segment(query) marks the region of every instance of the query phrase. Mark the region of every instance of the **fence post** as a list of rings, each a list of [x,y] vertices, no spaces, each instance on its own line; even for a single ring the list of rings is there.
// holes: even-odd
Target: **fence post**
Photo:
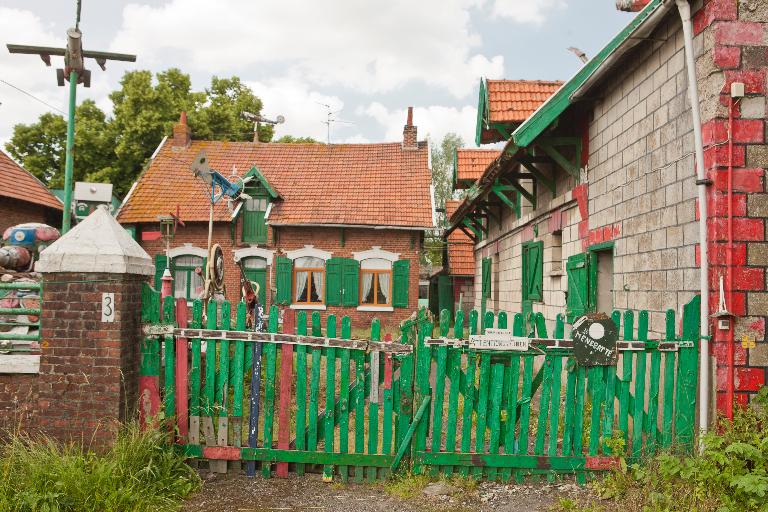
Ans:
[[[43,251],[35,269],[43,274],[41,333],[41,356],[38,407],[45,412],[38,416],[38,425],[42,431],[61,441],[90,442],[97,446],[109,445],[114,435],[114,429],[104,427],[111,422],[129,420],[134,413],[138,395],[140,354],[142,284],[155,272],[152,260],[105,209],[100,208]]]
[[[675,395],[675,433],[676,443],[688,451],[692,450],[694,433],[696,396],[698,375],[698,361],[700,337],[700,326],[699,319],[701,303],[701,298],[698,294],[689,303],[684,306],[683,317],[682,341],[687,343],[679,349],[679,356],[677,381],[677,387]]]

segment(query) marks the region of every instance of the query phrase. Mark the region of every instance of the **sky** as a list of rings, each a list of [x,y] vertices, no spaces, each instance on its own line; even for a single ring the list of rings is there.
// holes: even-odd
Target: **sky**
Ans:
[[[407,106],[413,106],[420,139],[440,140],[447,131],[460,134],[467,144],[473,146],[479,78],[567,80],[583,65],[567,48],[574,45],[592,56],[631,20],[631,14],[616,11],[613,0],[261,0],[83,0],[81,23],[84,49],[138,54],[136,63],[108,62],[104,72],[91,60],[85,61],[92,72],[91,88],[78,87],[78,101],[89,97],[110,114],[109,92],[117,88],[123,72],[139,69],[161,71],[174,66],[191,75],[194,90],[203,90],[213,77],[240,76],[264,102],[263,114],[268,117],[285,116],[285,123],[277,127],[276,135],[310,136],[325,142],[327,113],[332,111],[331,142],[372,142],[401,140]],[[56,86],[55,67],[63,67],[62,59],[54,57],[50,69],[35,55],[11,55],[0,47],[0,145],[11,137],[14,124],[35,122],[40,114],[56,109],[66,111],[68,89]],[[74,25],[75,0],[0,0],[0,43],[64,46],[66,29]]]

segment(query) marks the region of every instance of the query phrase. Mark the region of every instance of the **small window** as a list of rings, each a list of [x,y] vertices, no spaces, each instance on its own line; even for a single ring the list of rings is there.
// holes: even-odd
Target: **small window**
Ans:
[[[198,298],[202,292],[204,284],[201,271],[199,274],[196,270],[204,265],[204,258],[192,255],[183,255],[173,258],[174,297],[189,300],[193,300]]]
[[[265,218],[268,201],[266,197],[253,197],[244,201],[243,209],[243,220],[242,241],[253,243],[267,243],[267,228]]]
[[[391,261],[379,258],[369,258],[361,262],[360,278],[360,301],[362,305],[385,306],[390,306],[392,295],[392,278]]]
[[[325,261],[320,258],[307,256],[294,259],[294,274],[293,278],[294,286],[294,303],[299,304],[324,304],[325,270]]]

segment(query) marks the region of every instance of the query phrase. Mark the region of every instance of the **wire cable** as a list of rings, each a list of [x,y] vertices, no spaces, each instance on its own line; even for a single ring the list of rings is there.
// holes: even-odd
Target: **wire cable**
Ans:
[[[67,113],[60,109],[56,107],[37,97],[31,93],[3,79],[0,79],[0,83],[1,82],[10,87],[28,96],[46,106],[52,109],[57,111],[63,115],[67,115]]]

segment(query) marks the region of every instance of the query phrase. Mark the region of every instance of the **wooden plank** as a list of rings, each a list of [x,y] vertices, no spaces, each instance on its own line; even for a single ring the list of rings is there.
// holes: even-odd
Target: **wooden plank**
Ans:
[[[415,402],[422,404],[424,397],[431,395],[431,387],[429,382],[431,370],[431,348],[424,343],[426,337],[431,336],[433,327],[432,322],[423,317],[423,312],[419,312],[418,333],[416,355],[416,372],[415,379],[416,381]],[[429,428],[429,421],[421,421],[416,429],[413,447],[416,453],[421,452],[426,450],[427,437]],[[414,460],[413,473],[417,475],[422,473],[422,467]]]
[[[379,429],[379,409],[380,395],[379,391],[380,363],[380,354],[377,350],[369,353],[370,388],[369,393],[369,408],[368,421],[369,425],[368,434],[368,454],[378,454]],[[374,318],[371,325],[371,340],[380,341],[380,323],[378,319]],[[369,466],[366,470],[367,481],[374,482],[377,477],[377,469]]]
[[[191,457],[202,457],[232,460],[261,461],[266,464],[283,461],[289,463],[323,464],[325,462],[330,461],[335,464],[364,464],[377,467],[386,468],[392,464],[395,456],[355,454],[328,454],[321,452],[315,452],[258,448],[249,447],[237,449],[233,447],[213,448],[208,449],[198,445],[186,445],[182,447],[184,456]]]
[[[635,386],[634,389],[634,404],[632,434],[632,456],[638,456],[642,454],[643,438],[643,433],[645,421],[645,395],[646,365],[647,355],[646,351],[636,352]],[[647,337],[648,311],[642,311],[639,316],[638,321],[638,338],[643,342]]]
[[[572,454],[574,437],[578,433],[575,433],[575,417],[576,385],[577,371],[575,359],[570,357],[565,365],[567,370],[566,385],[566,393],[564,409],[564,426],[562,448],[561,452],[563,456],[569,456]],[[578,435],[582,435],[579,431]]]
[[[430,396],[425,396],[412,422],[404,435],[403,440],[397,451],[390,468],[391,473],[394,474],[397,470],[401,461],[408,449],[408,447],[411,442],[418,424],[419,425],[427,410],[430,402]]]
[[[604,380],[605,384],[604,389],[605,394],[604,399],[604,409],[602,430],[603,432],[603,452],[606,456],[611,454],[611,450],[609,446],[609,441],[613,434],[614,412],[615,405],[616,389],[616,366],[607,366],[603,368],[604,374]]]
[[[189,444],[200,444],[200,413],[201,369],[201,338],[193,338],[191,341],[191,353],[192,351],[190,374],[190,417]],[[199,327],[202,322],[202,302],[196,299],[193,304],[192,327]]]
[[[340,433],[339,438],[339,452],[345,455],[348,451],[349,427],[349,395],[350,351],[347,349],[340,349],[340,394],[339,399],[340,405],[339,428]],[[342,318],[342,327],[341,332],[342,338],[349,338],[351,335],[351,322],[350,317],[346,316]],[[339,471],[342,481],[347,483],[348,479],[348,465],[340,465]]]
[[[441,451],[442,443],[445,383],[447,368],[448,347],[443,346],[436,349],[436,354],[435,381],[432,398],[433,417],[432,422],[432,444],[431,449],[434,453]],[[440,314],[440,336],[448,336],[450,319],[448,310],[443,309]],[[438,475],[441,468],[437,466],[432,466],[431,471],[433,476]]]
[[[506,428],[504,434],[504,454],[512,454],[516,452],[515,441],[515,430],[517,422],[518,390],[519,384],[520,356],[513,354],[509,360],[509,368],[506,370],[508,374],[505,384],[507,386],[506,417]],[[501,478],[503,482],[510,481],[512,474],[510,468],[503,468],[501,472]]]
[[[630,447],[629,428],[630,394],[630,387],[632,379],[633,359],[633,352],[622,352],[622,374],[620,383],[618,428],[622,431],[625,441],[625,446]],[[630,310],[624,311],[624,334],[623,339],[629,341],[634,340],[634,313]]]
[[[549,421],[549,436],[548,455],[553,456],[557,455],[558,442],[559,422],[561,387],[562,362],[563,356],[559,354],[554,354],[553,359],[551,395],[551,401]]]
[[[539,455],[544,455],[544,448],[547,429],[547,422],[551,398],[551,390],[553,375],[554,356],[550,354],[546,354],[544,362],[544,374],[542,386],[542,392],[540,397],[536,439],[535,443],[534,454]]]
[[[216,340],[206,340],[205,375],[203,407],[203,431],[207,447],[217,445],[213,421],[215,398],[215,385],[216,359],[217,345]],[[212,329],[217,328],[217,303],[210,300],[207,306],[206,321],[206,326]],[[221,468],[221,465],[214,464],[214,467]]]
[[[394,398],[393,393],[393,362],[391,354],[386,354],[384,362],[384,378],[382,395],[383,409],[382,438],[382,454],[389,455],[392,451],[393,427]],[[384,336],[384,341],[392,343],[392,335],[388,333]]]
[[[650,382],[648,404],[648,411],[645,420],[644,428],[646,435],[646,454],[651,456],[655,454],[658,443],[657,431],[658,417],[661,360],[661,353],[655,346],[650,353],[651,363]]]
[[[310,386],[309,392],[308,423],[307,451],[316,451],[318,438],[317,431],[317,422],[319,403],[319,389],[321,370],[321,365],[322,349],[316,348],[311,348],[311,355]]]
[[[691,342],[689,346],[681,347],[678,354],[678,366],[676,380],[674,425],[675,433],[675,444],[690,453],[693,449],[696,409],[696,397],[698,374],[698,354],[700,338],[700,324],[699,315],[701,298],[697,295],[687,304],[683,308],[682,331],[682,340]]]
[[[171,431],[175,430],[175,411],[176,407],[175,384],[175,341],[173,335],[165,336],[163,342],[165,361],[164,373],[163,377],[164,381],[164,404],[165,422],[167,426]],[[171,299],[163,301],[163,321],[167,324],[174,324],[174,317],[175,302]]]
[[[277,348],[275,344],[268,344],[264,347],[265,357],[265,385],[263,443],[263,447],[268,448],[273,448],[273,429],[275,405],[276,351]],[[262,476],[266,478],[271,478],[271,465],[266,463],[262,465]],[[277,306],[273,304],[270,314],[270,330],[272,330],[272,322],[273,310],[277,316]],[[275,325],[275,332],[277,329],[277,325]]]
[[[175,365],[175,382],[176,394],[175,407],[177,442],[181,444],[186,444],[189,430],[189,370],[188,366],[189,356],[188,340],[185,338],[177,338],[175,341],[176,364]],[[181,327],[188,327],[188,307],[185,299],[181,299],[176,300],[175,309],[176,324]]]
[[[591,456],[597,455],[600,446],[601,430],[601,410],[605,392],[604,387],[604,373],[602,367],[591,367],[588,369],[591,404],[591,417],[588,454]]]
[[[487,423],[488,403],[490,395],[490,384],[491,356],[485,353],[480,355],[479,391],[476,405],[477,417],[475,439],[475,453],[486,453],[486,437]],[[483,468],[478,466],[472,469],[473,478],[479,479],[483,477]]]
[[[477,352],[470,350],[467,353],[467,363],[466,376],[464,384],[463,395],[464,400],[463,405],[462,423],[461,444],[461,452],[466,453],[471,452],[471,432],[474,409],[476,370],[478,362]],[[476,310],[471,310],[469,316],[469,325],[470,335],[477,334],[477,318],[478,314]],[[469,467],[462,467],[458,469],[462,477],[467,477],[469,474]]]
[[[586,383],[587,377],[586,368],[582,366],[577,366],[577,370],[575,394],[574,428],[573,439],[573,450],[572,455],[577,456],[582,456],[583,451],[584,420],[585,410]],[[579,484],[585,484],[585,472],[577,472],[576,479]]]
[[[491,380],[490,383],[491,390],[489,424],[490,422],[489,449],[489,453],[494,455],[499,453],[501,434],[501,408],[504,374],[504,365],[497,363],[492,366]],[[498,469],[494,466],[490,466],[487,471],[488,480],[495,481],[498,476]],[[433,449],[433,453],[437,452]]]
[[[252,449],[256,449],[258,438],[258,429],[260,413],[261,383],[262,356],[264,344],[260,342],[256,342],[251,344],[250,350],[248,351],[251,355],[251,367],[250,365],[251,376],[249,406],[249,415],[248,446]],[[277,308],[273,306],[270,310],[267,326],[269,331],[273,332],[277,330],[278,322],[278,312]],[[250,477],[255,477],[255,463],[249,460],[246,464],[246,475]]]
[[[451,452],[455,451],[457,438],[458,402],[460,387],[461,365],[461,350],[449,349],[448,358],[448,376],[450,384],[447,416],[446,439],[446,451]],[[464,337],[464,312],[460,310],[456,312],[454,323],[454,338],[461,339]],[[445,475],[450,476],[453,472],[453,466],[447,466],[443,468]]]
[[[536,469],[548,472],[553,470],[568,473],[587,469],[588,457],[561,457],[513,454],[514,455],[500,454],[491,454],[437,453],[426,452],[422,456],[422,464],[447,464],[502,468],[503,467],[530,470]]]
[[[335,420],[334,413],[335,406],[336,349],[330,348],[326,350],[326,390],[324,442],[325,453],[334,453]],[[326,325],[326,335],[336,337],[337,327],[336,315],[331,314],[327,316]],[[326,464],[323,469],[323,481],[330,482],[333,480],[333,464]]]
[[[307,396],[307,346],[298,345],[296,349],[296,434],[295,444],[296,449],[301,451],[306,449],[307,431],[307,414],[306,410]],[[305,311],[299,311],[296,317],[296,334],[302,336],[307,335],[307,319]],[[297,463],[295,472],[299,475],[303,475],[305,470],[304,464]]]
[[[290,445],[291,429],[292,386],[294,378],[293,373],[293,346],[289,344],[284,344],[280,347],[281,351],[280,366],[280,384],[278,418],[278,441],[277,445],[278,449],[288,449]],[[289,332],[295,329],[295,311],[289,308],[284,311],[283,326],[283,330]],[[281,462],[276,465],[275,474],[278,478],[288,478],[288,463]]]
[[[243,410],[245,369],[244,364],[245,342],[241,340],[235,342],[233,360],[233,404],[232,411],[233,441],[232,445],[236,447],[242,447],[242,426]],[[246,318],[247,312],[245,303],[241,301],[237,304],[236,317],[236,323],[235,328],[238,330],[245,330],[246,326]]]
[[[673,397],[676,360],[677,353],[673,352],[665,352],[664,357],[664,380],[663,403],[663,411],[661,441],[661,446],[662,450],[666,450],[670,448],[672,444],[672,433],[673,415],[674,395]],[[675,339],[675,314],[674,310],[670,309],[666,311],[666,339],[671,340]]]
[[[216,391],[216,404],[218,413],[217,446],[228,446],[228,433],[229,429],[228,422],[228,389],[230,370],[230,348],[229,341],[222,339],[219,343],[219,369],[217,374]],[[222,328],[230,330],[231,326],[231,307],[229,301],[223,301],[221,309]]]
[[[358,392],[355,397],[355,453],[361,454],[365,454],[365,392]],[[360,390],[365,390],[365,353],[358,350],[354,352],[353,357],[355,364],[356,382]],[[358,483],[363,481],[364,466],[356,466],[354,472],[354,481]]]
[[[526,354],[523,358],[523,382],[521,396],[520,427],[517,453],[523,455],[528,453],[530,420],[532,391],[532,379],[534,356]],[[515,478],[518,483],[522,483],[523,475],[520,471],[516,471]],[[518,315],[516,315],[515,322],[517,322]]]
[[[395,446],[399,448],[406,448],[403,456],[407,457],[411,452],[412,445],[411,440],[412,435],[407,437],[413,416],[413,391],[414,393],[413,381],[415,366],[414,354],[409,354],[404,356],[400,360],[400,377],[396,384],[399,389],[400,398],[399,407],[400,411],[398,416],[396,433],[395,437],[396,441]],[[410,320],[401,323],[401,331],[400,344],[411,344],[415,322]]]

